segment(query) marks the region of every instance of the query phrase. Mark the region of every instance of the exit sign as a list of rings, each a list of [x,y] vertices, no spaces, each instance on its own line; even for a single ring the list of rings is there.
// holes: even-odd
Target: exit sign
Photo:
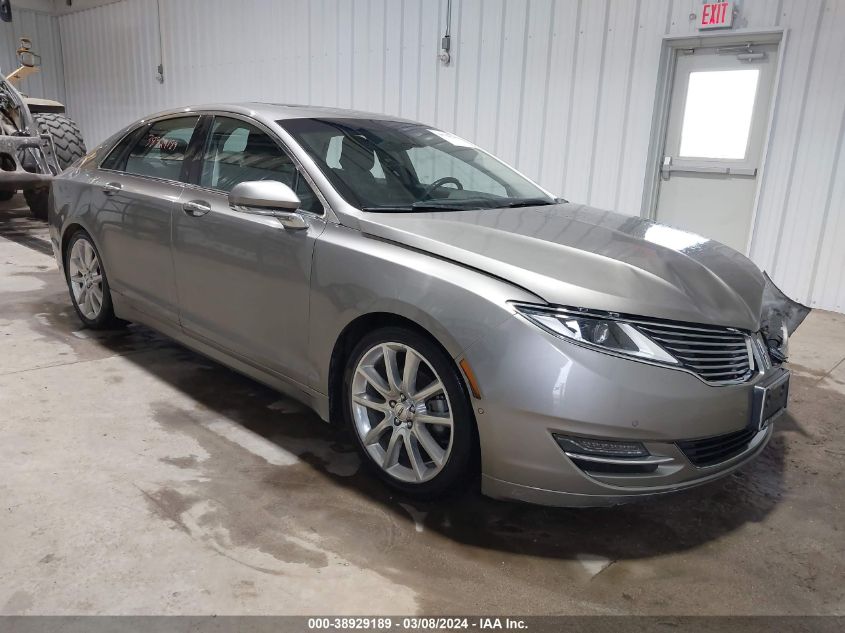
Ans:
[[[719,2],[715,3],[706,3],[702,5],[698,30],[703,30],[719,28],[728,28],[732,26],[733,16],[733,2]]]

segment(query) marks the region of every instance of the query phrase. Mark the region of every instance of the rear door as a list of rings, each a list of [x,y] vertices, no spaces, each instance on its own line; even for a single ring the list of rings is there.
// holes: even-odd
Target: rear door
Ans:
[[[175,279],[171,249],[171,229],[172,217],[183,190],[182,176],[187,148],[198,121],[199,116],[178,116],[155,121],[127,137],[103,162],[95,182],[94,205],[97,210],[99,246],[106,263],[112,290],[121,294],[138,310],[157,320],[177,325],[178,321]]]
[[[273,135],[253,121],[234,115],[214,116],[204,149],[174,217],[173,248],[181,323],[185,331],[231,353],[252,364],[305,384],[309,383],[307,356],[311,264],[315,241],[325,227],[323,206],[292,160]],[[257,180],[279,180],[296,191],[303,203],[300,211],[309,225],[306,230],[288,230],[276,218],[239,212],[230,207],[227,194],[236,183]]]

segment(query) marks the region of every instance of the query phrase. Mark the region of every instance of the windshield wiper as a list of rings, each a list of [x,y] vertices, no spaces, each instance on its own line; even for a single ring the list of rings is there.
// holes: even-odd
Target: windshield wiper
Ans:
[[[544,198],[525,198],[523,199],[515,199],[501,205],[497,205],[492,208],[511,208],[526,207],[551,205],[556,203]]]
[[[411,206],[366,206],[360,208],[366,212],[384,212],[388,213],[393,212],[409,212],[414,210]]]
[[[362,207],[362,210],[368,212],[405,212],[441,210],[450,211],[454,211],[478,209],[480,207],[474,206],[461,206],[454,204],[439,204],[435,202],[419,201],[411,205],[401,206],[372,206]]]
[[[516,198],[497,204],[494,199],[480,199],[462,201],[458,200],[447,201],[427,200],[415,202],[410,205],[398,206],[373,206],[363,207],[363,211],[374,212],[403,212],[426,211],[447,211],[480,210],[552,205],[556,203],[546,198]]]

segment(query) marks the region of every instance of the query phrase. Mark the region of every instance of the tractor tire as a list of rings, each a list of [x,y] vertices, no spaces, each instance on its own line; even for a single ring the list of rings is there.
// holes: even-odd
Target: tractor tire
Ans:
[[[80,129],[76,123],[64,114],[58,113],[36,113],[32,115],[41,133],[47,133],[52,136],[56,157],[61,169],[65,169],[77,159],[85,155],[86,150]]]
[[[31,215],[37,219],[46,221],[48,218],[48,211],[49,187],[40,187],[42,188],[24,190],[24,197],[30,209]]]

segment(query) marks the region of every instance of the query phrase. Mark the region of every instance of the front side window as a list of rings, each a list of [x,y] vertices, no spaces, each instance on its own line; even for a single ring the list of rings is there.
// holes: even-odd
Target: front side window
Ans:
[[[239,182],[270,180],[282,182],[295,191],[302,202],[301,209],[315,213],[322,213],[322,205],[298,171],[293,161],[267,133],[242,120],[224,117],[215,117],[204,152],[199,185],[228,193]]]
[[[357,119],[288,119],[278,121],[312,157],[340,194],[352,205],[367,211],[409,211],[434,209],[455,210],[530,206],[555,203],[554,199],[536,185],[476,146],[454,135],[419,124],[397,121]]]
[[[189,116],[162,120],[153,123],[134,145],[127,158],[124,171],[133,174],[179,181],[187,148],[199,116]]]

